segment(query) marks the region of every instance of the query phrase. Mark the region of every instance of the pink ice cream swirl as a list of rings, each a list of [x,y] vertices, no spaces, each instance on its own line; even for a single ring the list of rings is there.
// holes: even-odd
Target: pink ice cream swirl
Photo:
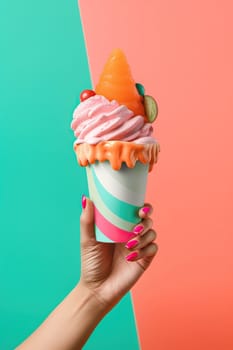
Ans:
[[[111,141],[115,140],[122,141],[128,141],[140,144],[155,143],[155,139],[151,136],[153,131],[152,125],[149,123],[145,123],[144,117],[139,115],[134,116],[132,111],[123,105],[120,105],[116,100],[110,101],[103,96],[95,95],[85,100],[78,105],[73,114],[73,118],[71,126],[77,139],[74,143],[78,144],[85,143],[92,144],[96,144],[102,141]]]

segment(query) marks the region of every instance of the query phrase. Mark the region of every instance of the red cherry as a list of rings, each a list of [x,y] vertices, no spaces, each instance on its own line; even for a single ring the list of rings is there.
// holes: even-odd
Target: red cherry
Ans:
[[[81,102],[97,94],[92,90],[83,90],[80,95],[80,100]]]

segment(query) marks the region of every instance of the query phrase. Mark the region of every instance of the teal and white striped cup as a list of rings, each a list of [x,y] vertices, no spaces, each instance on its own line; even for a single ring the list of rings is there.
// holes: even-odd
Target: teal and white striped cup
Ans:
[[[90,199],[93,201],[95,209],[95,226],[96,240],[102,242],[126,242],[135,236],[132,228],[141,221],[138,215],[138,211],[144,204],[145,195],[149,165],[136,162],[134,168],[128,168],[124,162],[120,170],[116,170],[112,169],[111,165],[108,161],[100,162],[97,161],[93,164],[86,166],[87,175]]]

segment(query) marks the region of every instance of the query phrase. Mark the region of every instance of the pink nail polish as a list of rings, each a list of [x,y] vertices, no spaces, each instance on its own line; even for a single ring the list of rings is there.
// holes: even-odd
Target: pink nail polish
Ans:
[[[82,195],[82,199],[81,204],[82,202],[82,208],[85,209],[86,207],[86,199],[85,195]]]
[[[133,240],[128,242],[125,246],[127,249],[130,249],[134,247],[138,244],[139,241],[135,239]]]
[[[132,261],[138,256],[138,252],[134,252],[130,253],[130,254],[126,256],[126,260],[128,261]]]
[[[148,214],[150,211],[150,207],[145,207],[141,209],[143,210],[142,211],[146,214]]]
[[[135,234],[138,234],[142,232],[144,228],[142,225],[139,225],[135,227],[133,231]]]

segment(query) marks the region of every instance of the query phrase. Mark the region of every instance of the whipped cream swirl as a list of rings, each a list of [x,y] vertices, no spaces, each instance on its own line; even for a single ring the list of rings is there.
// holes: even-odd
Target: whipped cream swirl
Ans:
[[[139,115],[134,116],[133,112],[123,105],[120,105],[116,100],[110,101],[103,96],[99,95],[95,95],[80,103],[74,111],[71,126],[77,139],[74,144],[88,143],[89,144],[96,144],[102,141],[112,141],[116,140],[121,141],[139,143],[143,144],[156,142],[152,136],[153,129],[151,123],[145,123],[144,117]]]

